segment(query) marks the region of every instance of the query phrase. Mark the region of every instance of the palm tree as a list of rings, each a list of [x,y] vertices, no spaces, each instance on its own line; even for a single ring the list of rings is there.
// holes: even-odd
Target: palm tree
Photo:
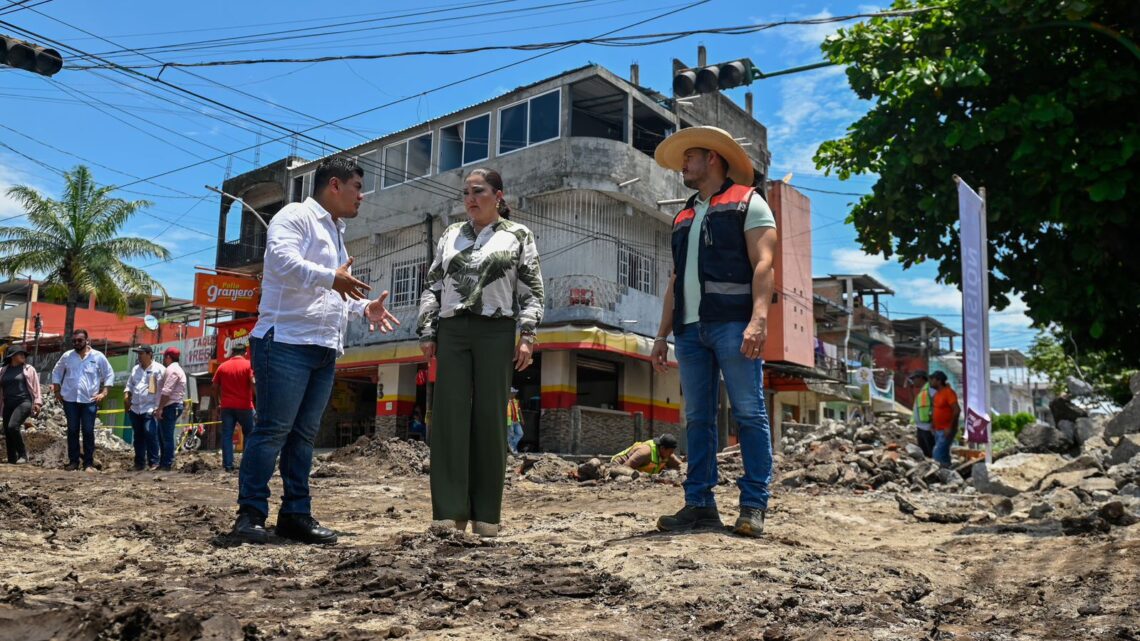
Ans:
[[[129,297],[160,292],[165,298],[166,292],[162,285],[142,269],[126,264],[125,260],[153,258],[167,260],[170,254],[164,247],[143,238],[118,236],[119,230],[136,212],[152,204],[144,200],[128,201],[108,196],[115,187],[97,185],[87,167],[80,165],[64,175],[66,184],[61,201],[46,198],[29,186],[12,186],[6,193],[22,205],[30,227],[0,227],[0,238],[8,240],[0,246],[0,271],[10,278],[23,273],[45,273],[45,295],[66,301],[65,336],[70,336],[74,329],[76,307],[92,295],[121,315],[126,314]]]

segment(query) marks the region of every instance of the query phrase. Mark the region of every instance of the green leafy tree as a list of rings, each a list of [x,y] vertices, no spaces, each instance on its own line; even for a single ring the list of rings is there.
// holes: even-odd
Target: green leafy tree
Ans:
[[[1047,378],[1054,393],[1058,395],[1067,391],[1066,380],[1071,376],[1081,379],[1093,387],[1095,393],[1122,406],[1132,397],[1128,382],[1131,376],[1136,370],[1119,368],[1111,357],[1104,353],[1095,351],[1083,353],[1076,352],[1075,344],[1061,332],[1042,331],[1038,333],[1028,350],[1027,363],[1029,369]]]
[[[1121,0],[899,0],[894,9],[936,8],[901,18],[876,18],[841,30],[821,46],[830,61],[847,66],[848,82],[858,96],[873,102],[868,113],[850,126],[844,137],[823,143],[815,157],[816,165],[843,178],[870,172],[880,176],[872,191],[854,204],[850,216],[865,252],[897,257],[904,267],[936,260],[941,282],[960,284],[960,247],[957,232],[958,208],[953,173],[987,192],[991,305],[1002,310],[1013,293],[1021,293],[1036,326],[1058,324],[1085,350],[1096,350],[1120,366],[1140,362],[1140,260],[1137,248],[1140,229],[1135,203],[1140,192],[1140,95],[1140,1]]]
[[[165,289],[143,269],[128,265],[125,261],[136,259],[168,259],[170,254],[164,247],[143,238],[117,236],[119,231],[135,213],[151,204],[146,201],[128,201],[108,196],[114,187],[98,186],[86,167],[81,165],[65,174],[66,185],[60,200],[49,199],[28,186],[14,186],[6,192],[23,206],[29,225],[0,227],[0,238],[7,239],[0,247],[0,271],[12,277],[18,274],[36,273],[45,274],[45,295],[64,301],[66,306],[65,335],[69,337],[74,328],[76,307],[91,296],[122,314],[126,314],[129,297],[159,293],[166,295]]]

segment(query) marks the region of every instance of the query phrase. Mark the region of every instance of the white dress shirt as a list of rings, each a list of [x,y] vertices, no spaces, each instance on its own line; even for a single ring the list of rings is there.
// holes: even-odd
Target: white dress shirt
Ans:
[[[114,379],[114,373],[105,355],[91,347],[85,357],[81,356],[74,350],[68,350],[60,359],[52,371],[52,383],[60,386],[61,395],[66,402],[93,403],[93,396],[106,387],[111,387]]]
[[[126,390],[130,395],[131,412],[142,415],[154,413],[157,409],[164,372],[163,365],[152,359],[150,366],[146,368],[137,363],[133,366],[129,379],[126,384]]]
[[[293,344],[322,346],[337,350],[338,355],[343,352],[343,340],[349,314],[362,316],[370,300],[345,301],[332,287],[336,270],[347,261],[348,257],[342,238],[345,227],[344,220],[334,221],[331,215],[311,196],[303,202],[289,204],[272,217],[268,230],[258,320],[251,335],[262,339],[270,329],[274,330],[273,341]]]

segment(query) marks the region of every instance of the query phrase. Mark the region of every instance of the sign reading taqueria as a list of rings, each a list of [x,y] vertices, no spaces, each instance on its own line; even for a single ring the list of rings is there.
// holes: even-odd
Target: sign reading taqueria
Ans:
[[[260,284],[257,279],[227,275],[215,275],[199,273],[195,275],[194,305],[204,308],[215,308],[236,311],[257,312],[260,293]]]

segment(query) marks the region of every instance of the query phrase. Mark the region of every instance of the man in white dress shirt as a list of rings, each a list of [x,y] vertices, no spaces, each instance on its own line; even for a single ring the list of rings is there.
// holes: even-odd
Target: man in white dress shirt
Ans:
[[[350,158],[334,157],[321,162],[314,175],[314,195],[303,202],[289,204],[273,216],[268,229],[258,321],[252,331],[250,344],[258,404],[256,426],[245,446],[239,473],[239,512],[232,534],[245,541],[259,544],[268,540],[265,522],[268,515],[269,481],[280,458],[283,495],[275,529],[276,535],[307,543],[335,544],[338,535],[312,518],[309,484],[314,439],[332,389],[336,359],[343,351],[343,340],[349,314],[368,318],[371,328],[387,332],[398,322],[384,306],[388,291],[372,302],[366,297],[370,287],[351,275],[352,258],[348,256],[343,242],[344,220],[356,217],[362,200],[363,172]]]
[[[63,406],[67,424],[68,471],[80,469],[80,460],[82,454],[82,470],[91,473],[97,472],[94,461],[95,439],[95,421],[99,405],[106,396],[114,378],[114,373],[105,355],[90,345],[87,330],[75,329],[72,335],[73,349],[64,353],[54,368],[52,374],[52,386],[54,395]],[[79,444],[82,434],[82,452]]]

